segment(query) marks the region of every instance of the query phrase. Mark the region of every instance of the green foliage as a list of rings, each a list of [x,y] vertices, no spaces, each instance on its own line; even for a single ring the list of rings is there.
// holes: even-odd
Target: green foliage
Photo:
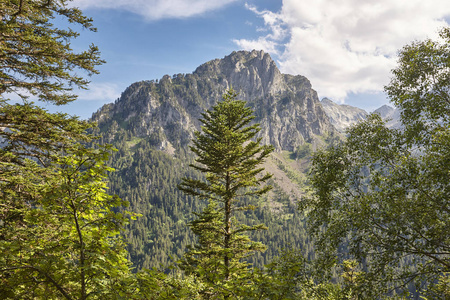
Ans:
[[[124,201],[107,193],[106,175],[111,169],[106,166],[111,147],[87,147],[86,143],[92,141],[92,137],[85,132],[94,125],[65,114],[52,114],[26,100],[30,96],[59,105],[64,104],[77,98],[72,92],[73,87],[85,88],[89,81],[76,74],[83,70],[89,75],[96,73],[95,67],[102,63],[97,48],[93,45],[86,52],[74,53],[70,47],[70,41],[79,35],[76,31],[57,28],[51,23],[51,19],[63,17],[71,23],[93,31],[91,20],[83,16],[80,10],[67,7],[67,1],[12,0],[0,2],[0,140],[0,298],[5,299],[110,299],[125,298],[136,280],[130,274],[130,265],[120,231],[130,216],[123,212],[117,212],[117,208],[125,205]],[[7,93],[16,93],[24,100],[22,104],[8,104]]]
[[[420,297],[425,300],[432,299],[438,299],[449,300],[450,298],[450,278],[449,273],[444,273],[438,278],[438,282],[434,285],[431,286],[426,292],[427,297]]]
[[[80,34],[70,28],[64,29],[55,27],[51,20],[58,17],[63,17],[71,24],[76,24],[85,29],[94,30],[91,19],[85,17],[79,9],[67,6],[67,0],[49,1],[29,0],[0,1],[0,31],[2,35],[0,42],[0,94],[3,98],[6,93],[16,93],[25,100],[30,94],[41,100],[60,105],[75,100],[76,96],[70,93],[75,86],[85,89],[89,81],[77,74],[77,70],[86,71],[88,75],[97,73],[95,67],[103,62],[99,57],[99,52],[96,46],[92,45],[86,51],[79,53],[73,52],[69,42]]]
[[[123,282],[129,281],[129,264],[126,258],[125,246],[119,236],[119,231],[127,220],[126,215],[115,213],[112,209],[124,204],[120,199],[107,195],[104,178],[110,169],[104,164],[108,157],[108,148],[98,150],[80,145],[77,141],[89,141],[90,137],[83,132],[93,125],[63,114],[51,114],[40,108],[29,103],[10,105],[4,103],[0,109],[0,121],[5,129],[0,132],[2,144],[0,151],[0,250],[0,278],[2,282],[1,293],[8,298],[44,297],[44,295],[62,296],[68,299],[83,299],[89,295],[92,298],[106,297],[113,298],[121,294],[124,287]]]
[[[394,76],[390,84],[386,88],[392,100],[402,111],[403,130],[388,129],[378,115],[372,115],[347,131],[348,138],[344,143],[316,153],[313,157],[310,179],[313,195],[301,203],[301,209],[308,213],[311,232],[318,236],[317,246],[323,266],[333,266],[337,255],[345,257],[346,252],[364,266],[365,278],[357,287],[365,297],[378,297],[391,294],[393,289],[406,292],[412,288],[410,282],[416,282],[416,294],[425,289],[431,291],[440,278],[449,272],[450,227],[450,183],[449,179],[450,159],[450,98],[449,94],[450,72],[450,39],[449,28],[444,28],[441,33],[444,43],[430,41],[416,42],[407,46],[400,52],[399,65],[393,72]]]
[[[152,269],[137,273],[135,276],[136,280],[132,282],[130,286],[127,287],[128,292],[125,299],[156,299],[160,300],[195,299],[199,299],[199,291],[203,286],[195,278],[190,276],[168,275],[162,272]]]
[[[315,270],[314,265],[303,256],[301,250],[297,249],[291,249],[287,250],[282,250],[280,255],[276,258],[262,270],[254,269],[253,284],[252,288],[248,290],[243,299],[278,299],[282,300],[293,299],[318,300],[340,300],[373,299],[361,297],[358,289],[359,283],[364,276],[363,272],[356,271],[357,262],[353,261],[344,261],[336,276],[338,280],[344,282],[336,283],[331,281],[323,276]]]
[[[436,137],[444,133],[450,121],[450,93],[449,95],[450,65],[449,57],[450,49],[450,28],[446,27],[441,30],[440,35],[440,39],[436,41],[430,40],[418,41],[404,47],[399,54],[398,67],[392,71],[394,75],[390,83],[385,89],[393,103],[402,109],[401,114],[401,118],[411,143],[417,142],[419,145],[423,145],[429,146],[435,142]]]
[[[300,293],[308,281],[307,276],[307,263],[299,250],[286,250],[281,253],[282,254],[265,267],[264,272],[260,271],[255,281],[257,288],[257,292],[253,291],[253,295],[249,295],[249,299],[299,299]]]
[[[2,147],[0,151],[0,249],[2,254],[0,258],[0,278],[2,282],[2,292],[10,298],[21,297],[42,297],[47,294],[63,296],[68,299],[105,296],[112,297],[121,290],[120,282],[126,278],[128,271],[128,263],[119,231],[126,221],[124,214],[113,213],[112,208],[124,205],[120,199],[107,195],[104,179],[109,170],[104,163],[108,157],[108,149],[90,149],[76,142],[87,141],[91,138],[83,132],[92,125],[63,114],[49,114],[44,110],[31,104],[11,105],[4,103],[0,109],[0,121],[6,129],[1,131]]]
[[[195,234],[199,236],[199,243],[188,251],[180,265],[187,274],[194,274],[202,280],[208,287],[203,292],[205,299],[216,298],[227,298],[238,295],[250,284],[248,264],[242,260],[256,251],[262,251],[266,248],[260,243],[251,241],[246,232],[260,230],[266,227],[261,224],[250,226],[237,222],[234,216],[235,212],[248,210],[253,208],[245,204],[245,197],[259,196],[269,191],[271,186],[258,187],[272,176],[268,174],[260,175],[264,168],[258,167],[273,150],[273,147],[259,145],[261,139],[250,141],[259,131],[258,125],[249,125],[253,118],[251,109],[245,107],[245,102],[236,100],[236,93],[230,89],[224,96],[224,100],[202,115],[202,132],[195,132],[196,139],[190,149],[197,155],[196,163],[190,166],[204,173],[205,180],[189,178],[184,178],[178,188],[190,195],[209,200],[209,204],[203,212],[198,215],[198,219],[191,222],[190,226]]]
[[[311,144],[310,143],[306,143],[302,145],[297,147],[297,149],[293,152],[292,157],[294,159],[301,159],[309,156],[313,153],[313,149]]]
[[[121,282],[128,273],[128,266],[124,245],[119,235],[119,231],[126,219],[122,214],[114,213],[111,208],[123,205],[121,200],[105,193],[106,185],[103,179],[109,169],[104,164],[108,152],[100,150],[90,150],[75,144],[65,155],[57,158],[55,162],[49,162],[45,168],[46,178],[37,178],[30,174],[23,178],[21,173],[3,177],[1,198],[3,203],[0,212],[2,223],[0,230],[1,241],[0,249],[3,254],[0,260],[1,279],[5,293],[12,297],[43,297],[47,294],[63,296],[67,299],[79,299],[117,296],[121,288]],[[26,171],[43,169],[34,162],[26,159],[22,170]]]

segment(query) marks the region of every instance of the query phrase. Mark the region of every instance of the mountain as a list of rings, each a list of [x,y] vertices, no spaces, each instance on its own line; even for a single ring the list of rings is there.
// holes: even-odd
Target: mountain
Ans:
[[[382,119],[385,119],[392,118],[392,117],[394,113],[395,109],[390,106],[386,105],[384,105],[374,111],[374,113],[376,113],[380,115]]]
[[[257,210],[245,213],[238,213],[237,218],[249,223],[265,223],[269,230],[255,233],[252,238],[267,244],[267,251],[252,258],[251,262],[259,266],[269,262],[279,249],[289,245],[302,248],[308,255],[312,255],[312,246],[296,204],[301,198],[306,180],[304,175],[308,167],[308,150],[324,145],[338,138],[339,134],[331,123],[307,77],[282,74],[270,56],[262,51],[237,51],[223,58],[213,60],[201,65],[191,74],[164,75],[160,80],[141,81],[130,85],[115,102],[104,106],[92,116],[92,120],[99,123],[95,133],[101,135],[100,143],[111,143],[119,150],[110,157],[110,165],[117,170],[110,175],[110,190],[131,203],[129,209],[142,215],[138,220],[131,222],[124,235],[129,245],[130,256],[137,269],[156,267],[170,263],[172,257],[181,257],[187,244],[192,244],[195,238],[186,225],[206,204],[194,198],[186,196],[176,188],[182,177],[198,177],[202,175],[188,167],[195,159],[188,146],[194,136],[194,131],[200,129],[201,113],[219,101],[226,90],[232,87],[255,113],[255,122],[260,123],[262,143],[274,145],[276,150],[263,167],[275,175],[271,183],[275,187],[269,195],[261,199],[250,199],[244,200],[257,205]]]
[[[334,125],[338,131],[344,131],[348,127],[361,120],[365,119],[368,114],[365,110],[359,108],[344,104],[340,105],[334,102],[327,98],[322,98],[321,103],[325,112],[329,118],[332,125]]]
[[[376,113],[380,115],[382,119],[386,120],[387,121],[386,125],[390,128],[399,128],[401,127],[400,116],[400,110],[396,108],[391,107],[387,105],[383,105],[383,106],[375,110],[374,113]]]
[[[338,104],[327,98],[322,98],[321,103],[325,112],[329,118],[332,125],[335,126],[338,131],[343,132],[345,129],[361,120],[365,119],[368,114],[365,110],[352,106],[344,104]],[[383,120],[387,120],[386,126],[390,128],[400,128],[400,111],[397,109],[387,105],[384,105],[372,112],[379,114]]]
[[[161,148],[173,149],[186,146],[193,137],[193,131],[199,129],[200,114],[220,100],[225,90],[231,87],[237,91],[241,100],[245,100],[255,112],[256,122],[260,123],[262,129],[259,136],[264,144],[273,144],[278,151],[286,150],[292,151],[306,142],[316,144],[321,142],[319,137],[334,131],[317,96],[307,77],[281,74],[270,55],[261,51],[238,51],[224,58],[210,61],[200,66],[191,74],[166,75],[159,81],[145,81],[134,83],[124,91],[116,103],[105,106],[93,115],[93,120],[98,122],[100,126],[113,126],[113,121],[122,123],[122,127],[130,129],[134,136],[141,137],[152,136],[162,143]]]

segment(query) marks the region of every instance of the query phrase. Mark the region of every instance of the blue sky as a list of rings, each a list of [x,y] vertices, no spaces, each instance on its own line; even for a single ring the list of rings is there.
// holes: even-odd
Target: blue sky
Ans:
[[[235,50],[263,50],[270,53],[283,73],[298,74],[308,77],[321,98],[328,97],[337,102],[357,106],[370,111],[388,102],[382,91],[384,85],[389,82],[390,70],[395,67],[397,50],[414,39],[435,38],[439,27],[448,26],[450,19],[450,1],[430,0],[384,0],[372,1],[350,0],[318,0],[312,1],[294,0],[96,0],[74,0],[72,5],[81,7],[85,14],[93,18],[98,32],[81,31],[81,35],[72,45],[77,52],[93,42],[99,47],[107,63],[99,68],[100,75],[93,76],[89,91],[79,91],[79,99],[72,104],[56,109],[86,118],[104,104],[115,101],[126,87],[134,82],[142,80],[159,79],[165,74],[192,73],[200,64],[216,58],[222,58]],[[51,111],[56,108],[47,106]]]

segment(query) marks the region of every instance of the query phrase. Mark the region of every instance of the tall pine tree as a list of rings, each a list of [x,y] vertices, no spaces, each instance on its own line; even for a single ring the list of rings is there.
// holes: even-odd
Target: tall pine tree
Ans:
[[[199,243],[188,250],[181,262],[181,267],[186,273],[195,275],[204,281],[205,287],[203,295],[207,298],[224,299],[234,296],[239,296],[241,290],[246,288],[250,274],[248,266],[244,259],[256,251],[263,251],[266,247],[261,243],[252,241],[245,233],[266,228],[263,224],[249,226],[238,222],[235,217],[236,212],[252,209],[252,205],[247,205],[245,199],[252,196],[259,196],[269,191],[272,187],[268,185],[260,186],[272,176],[268,174],[262,174],[263,170],[260,166],[273,150],[272,146],[260,145],[261,138],[252,141],[260,129],[258,124],[249,125],[254,118],[251,108],[245,107],[245,101],[236,100],[237,95],[233,90],[229,90],[223,95],[223,100],[211,109],[202,114],[202,131],[195,133],[196,138],[191,149],[197,156],[195,164],[190,166],[205,174],[205,180],[189,178],[184,178],[179,188],[186,193],[207,200],[209,204],[190,225],[195,234],[199,236]]]

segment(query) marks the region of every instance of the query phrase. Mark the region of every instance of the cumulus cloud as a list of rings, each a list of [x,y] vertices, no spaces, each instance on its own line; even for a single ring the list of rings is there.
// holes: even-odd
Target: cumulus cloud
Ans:
[[[104,83],[91,83],[88,90],[78,90],[77,94],[80,100],[106,101],[113,101],[120,97],[121,93],[120,89],[116,84],[112,83],[108,83],[102,82]]]
[[[287,31],[284,25],[284,22],[280,14],[275,13],[267,10],[259,11],[256,7],[251,5],[245,4],[246,8],[263,18],[265,27],[263,28],[258,28],[257,31],[261,32],[265,32],[269,31],[269,33],[264,36],[262,36],[255,40],[239,39],[232,40],[241,48],[247,50],[251,50],[256,49],[265,51],[276,55],[280,55],[279,48],[281,40],[282,41],[287,37]]]
[[[270,53],[278,55],[279,51],[277,50],[278,44],[274,41],[272,41],[264,37],[261,37],[256,40],[237,39],[233,40],[240,48],[248,50],[258,49],[259,50],[263,50]]]
[[[449,26],[445,19],[450,16],[450,0],[395,0],[362,1],[358,0],[324,0],[310,1],[284,0],[280,12],[260,11],[251,5],[246,7],[263,18],[267,33],[253,40],[236,40],[235,43],[244,49],[263,49],[278,56],[281,72],[304,75],[309,78],[321,97],[330,97],[337,100],[343,100],[350,93],[366,93],[382,91],[384,85],[388,83],[391,69],[395,67],[397,50],[414,40],[420,40],[428,37],[435,38],[440,27]]]
[[[205,13],[222,7],[238,0],[94,0],[74,0],[72,5],[79,7],[83,9],[89,8],[114,9],[120,9],[129,11],[141,15],[149,20],[157,20],[167,18],[185,18]]]

